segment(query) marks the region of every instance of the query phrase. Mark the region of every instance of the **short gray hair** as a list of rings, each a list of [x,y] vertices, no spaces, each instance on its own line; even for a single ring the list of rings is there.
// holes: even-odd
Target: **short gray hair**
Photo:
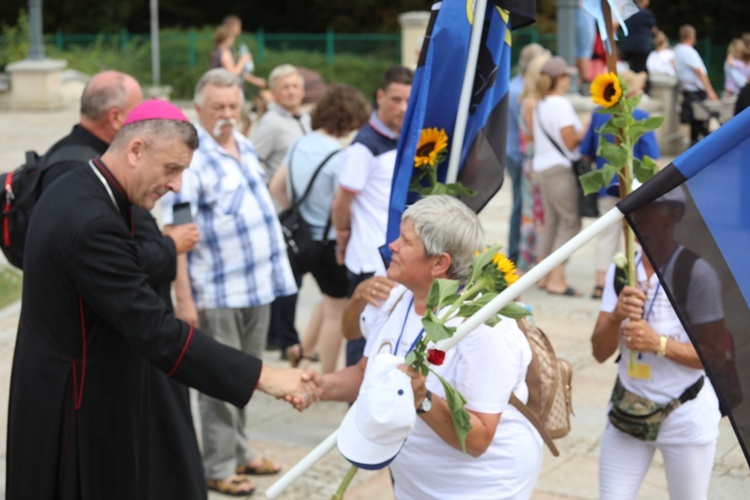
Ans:
[[[120,129],[109,147],[114,150],[123,150],[131,140],[137,137],[142,137],[147,144],[156,141],[179,139],[192,150],[195,151],[198,147],[199,143],[196,129],[192,123],[178,120],[169,120],[155,119],[135,122],[124,126]]]
[[[126,80],[132,77],[123,73],[112,71],[107,71],[93,76],[87,83],[83,91],[81,99],[80,114],[93,121],[100,121],[108,111],[113,108],[125,109],[128,104],[128,89],[126,84]]]
[[[241,103],[244,98],[238,78],[228,71],[222,68],[215,68],[204,73],[198,81],[195,88],[193,102],[199,107],[203,106],[204,100],[204,90],[207,85],[213,85],[222,88],[235,87],[240,91]]]
[[[415,232],[420,239],[425,248],[426,256],[437,256],[444,252],[448,253],[451,257],[451,264],[447,274],[453,279],[465,280],[468,276],[470,266],[476,251],[483,247],[485,238],[483,229],[475,213],[462,202],[456,198],[446,195],[430,195],[421,199],[406,209],[402,217],[402,221],[413,220]]]
[[[300,80],[304,86],[304,78],[297,68],[290,64],[283,64],[274,68],[271,72],[268,79],[268,85],[270,89],[273,89],[275,83],[279,80],[287,77],[291,75],[296,74],[300,79]]]

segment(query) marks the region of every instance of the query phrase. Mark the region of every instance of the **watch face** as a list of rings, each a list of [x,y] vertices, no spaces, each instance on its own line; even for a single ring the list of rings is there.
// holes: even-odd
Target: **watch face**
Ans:
[[[425,398],[422,403],[421,408],[422,411],[426,413],[430,411],[432,407],[432,402],[429,398]]]

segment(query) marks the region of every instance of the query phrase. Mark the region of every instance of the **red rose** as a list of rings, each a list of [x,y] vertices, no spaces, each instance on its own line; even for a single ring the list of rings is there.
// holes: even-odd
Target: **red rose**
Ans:
[[[428,352],[427,361],[433,365],[438,366],[442,365],[444,361],[445,357],[445,352],[437,349],[429,349]]]

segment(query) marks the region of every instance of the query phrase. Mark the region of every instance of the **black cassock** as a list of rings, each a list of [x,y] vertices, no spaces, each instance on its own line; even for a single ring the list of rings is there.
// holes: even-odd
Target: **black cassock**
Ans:
[[[241,407],[246,404],[256,385],[262,365],[258,359],[218,343],[174,317],[139,265],[139,251],[131,232],[133,225],[129,205],[121,188],[105,168],[101,170],[116,199],[117,209],[99,178],[89,167],[70,172],[44,193],[34,211],[27,237],[22,308],[12,372],[8,429],[6,498],[10,499],[101,499],[184,498],[168,486],[180,481],[202,486],[195,496],[204,496],[203,477],[197,479],[179,449],[195,453],[195,435],[191,431],[184,441],[175,438],[188,430],[183,417],[187,394],[174,380]],[[159,429],[171,429],[175,449],[164,439]],[[154,367],[170,376],[168,381]]]

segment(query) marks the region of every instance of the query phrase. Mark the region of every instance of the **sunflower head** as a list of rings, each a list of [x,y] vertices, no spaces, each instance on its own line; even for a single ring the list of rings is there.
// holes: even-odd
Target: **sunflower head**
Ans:
[[[503,276],[507,284],[510,285],[517,281],[519,277],[516,272],[515,264],[503,254],[498,252],[493,257],[492,261]]]
[[[616,74],[610,72],[598,75],[591,84],[591,94],[593,102],[605,108],[609,108],[617,104],[620,100],[623,94],[622,85],[619,78]]]
[[[415,167],[418,168],[423,166],[434,167],[442,161],[448,144],[448,137],[444,129],[431,128],[427,128],[422,130],[415,157],[414,162]]]

